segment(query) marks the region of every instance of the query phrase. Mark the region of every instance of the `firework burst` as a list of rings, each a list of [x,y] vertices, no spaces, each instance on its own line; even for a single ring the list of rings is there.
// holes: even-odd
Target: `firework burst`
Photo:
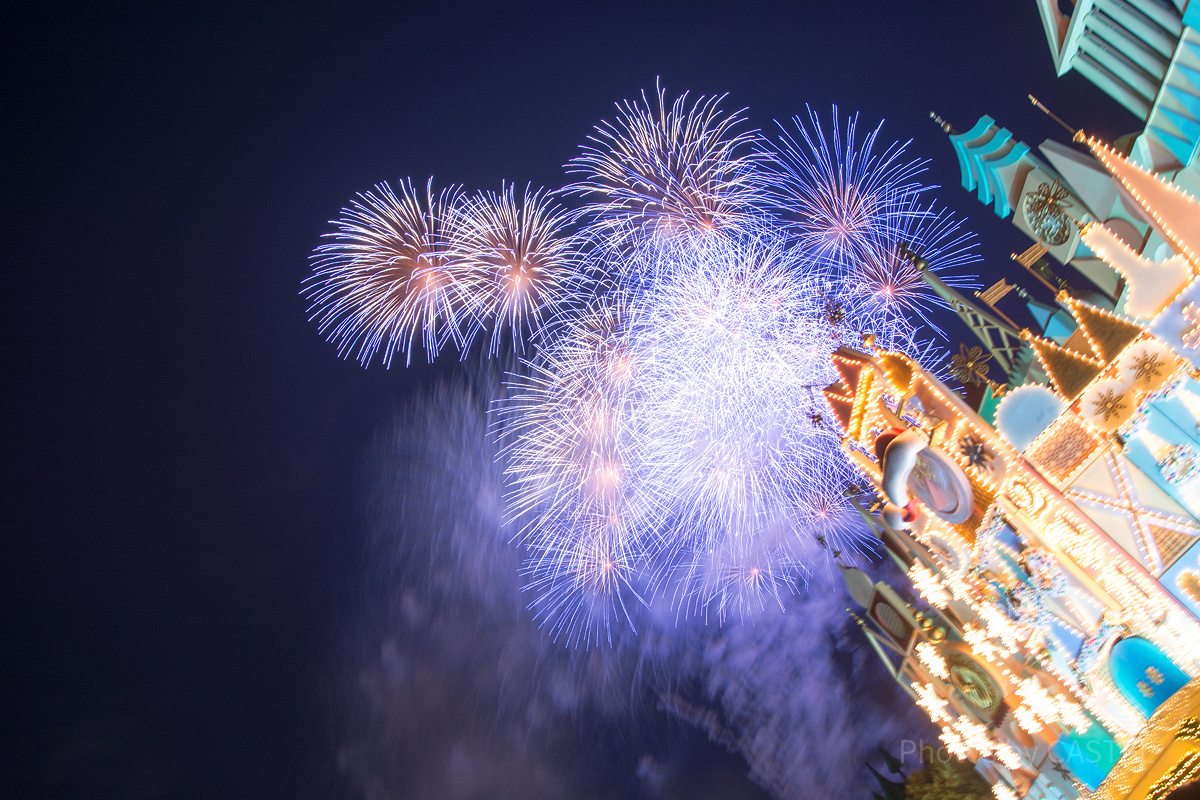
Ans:
[[[931,317],[931,313],[946,306],[922,274],[931,269],[944,284],[957,288],[973,288],[976,284],[959,270],[980,260],[974,235],[961,229],[961,221],[931,205],[918,206],[894,231],[896,238],[876,240],[873,245],[864,249],[860,257],[839,270],[840,302],[855,306],[862,316],[873,320],[873,331],[885,332],[880,343],[887,347],[903,347],[913,340],[913,325],[918,319],[941,335],[941,330]],[[898,330],[904,332],[898,337],[891,334]]]
[[[700,97],[690,104],[686,93],[669,104],[665,90],[660,87],[651,99],[643,93],[640,101],[619,103],[616,120],[599,124],[581,154],[567,165],[567,171],[580,177],[564,191],[587,199],[585,209],[599,232],[621,242],[683,231],[697,233],[729,229],[753,217],[761,194],[757,132],[738,130],[746,122],[742,112],[725,113],[719,107],[724,97]]]
[[[861,135],[856,115],[823,128],[817,113],[793,120],[774,144],[745,129],[744,113],[721,111],[722,97],[670,100],[662,89],[619,106],[615,121],[601,123],[567,169],[576,179],[557,196],[583,199],[573,210],[550,201],[554,194],[511,186],[467,197],[456,189],[419,196],[406,181],[397,193],[382,184],[353,202],[314,257],[314,274],[304,289],[323,333],[361,361],[411,354],[418,337],[430,359],[447,344],[464,350],[486,333],[489,354],[516,358],[502,398],[493,405],[491,431],[503,469],[505,514],[526,557],[523,572],[530,611],[558,640],[587,648],[634,628],[635,607],[667,604],[677,615],[728,618],[780,604],[823,558],[871,550],[846,494],[855,483],[820,389],[837,379],[827,354],[841,344],[856,346],[871,332],[880,346],[945,361],[938,342],[921,343],[917,332],[941,303],[930,287],[932,269],[946,285],[963,286],[957,272],[977,260],[973,238],[924,198],[923,162],[906,157],[904,144],[880,145],[878,126]]]
[[[844,264],[867,256],[880,240],[895,242],[902,228],[923,211],[912,199],[928,188],[916,178],[925,169],[926,161],[905,159],[906,143],[895,143],[879,151],[876,145],[882,122],[858,141],[858,115],[847,118],[844,131],[835,105],[829,132],[822,125],[819,115],[810,107],[807,122],[799,116],[792,118],[792,129],[781,125],[781,133],[770,154],[772,177],[768,194],[771,203],[786,223],[794,228],[804,249],[813,257]]]
[[[469,339],[482,327],[491,327],[489,352],[497,354],[507,332],[518,350],[523,349],[523,333],[540,330],[544,319],[581,291],[578,258],[568,234],[569,214],[564,208],[550,201],[544,191],[531,191],[528,186],[519,197],[513,185],[505,185],[499,193],[483,192],[460,204],[453,215],[450,236],[450,256],[464,276],[463,293],[470,306],[473,326]]]
[[[320,331],[338,346],[339,356],[353,355],[364,366],[379,352],[386,367],[398,351],[409,363],[417,333],[430,360],[448,343],[462,345],[462,325],[468,308],[462,293],[463,267],[448,255],[447,223],[461,197],[461,189],[452,186],[435,195],[431,178],[422,197],[406,179],[395,192],[386,182],[358,196],[334,223],[336,229],[313,255],[313,272],[303,293],[311,301],[310,318],[316,320]]]

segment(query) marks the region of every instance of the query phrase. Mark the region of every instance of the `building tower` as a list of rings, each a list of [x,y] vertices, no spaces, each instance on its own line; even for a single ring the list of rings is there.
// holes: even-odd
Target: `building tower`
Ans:
[[[1155,172],[1174,171],[1195,165],[1200,138],[1200,32],[1200,5],[1181,0],[1074,0],[1071,12],[1065,14],[1057,0],[1036,0],[1058,76],[1074,69],[1132,113],[1145,129],[1132,145],[1134,160]]]
[[[939,125],[947,132],[960,167],[962,188],[972,191],[1001,218],[1008,218],[1036,244],[1024,256],[1030,268],[1040,256],[1048,256],[1065,265],[1070,265],[1099,291],[1088,296],[1093,302],[1111,307],[1124,289],[1120,277],[1080,241],[1079,226],[1089,220],[1103,221],[1139,254],[1146,247],[1149,221],[1103,167],[1085,153],[1053,140],[1044,141],[1038,148],[1043,160],[1028,145],[1015,139],[1009,130],[997,126],[992,117],[985,115],[969,130],[959,133],[943,120]]]

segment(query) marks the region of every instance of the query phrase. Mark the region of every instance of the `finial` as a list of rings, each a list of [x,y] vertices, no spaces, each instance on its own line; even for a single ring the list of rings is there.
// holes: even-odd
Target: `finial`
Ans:
[[[902,241],[897,244],[897,253],[898,257],[907,261],[911,264],[918,273],[926,271],[930,265],[928,260],[914,251],[909,243]]]
[[[929,112],[929,116],[946,134],[953,134],[957,133],[953,128],[950,123],[945,120],[933,111]]]
[[[1069,132],[1071,133],[1074,141],[1083,141],[1081,137],[1082,131],[1072,127],[1051,111],[1032,94],[1027,94],[1028,98],[1032,104]]]

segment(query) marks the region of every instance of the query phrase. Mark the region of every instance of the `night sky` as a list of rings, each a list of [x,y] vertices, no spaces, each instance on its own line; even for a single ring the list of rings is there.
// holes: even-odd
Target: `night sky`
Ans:
[[[4,797],[248,798],[357,796],[335,763],[359,653],[366,498],[377,437],[416,389],[458,369],[453,362],[389,371],[340,360],[308,321],[299,289],[318,239],[353,193],[404,176],[495,190],[502,179],[560,187],[565,163],[613,103],[660,82],[671,92],[728,93],[727,109],[746,107],[756,127],[834,103],[871,121],[886,117],[885,139],[914,139],[910,153],[933,160],[928,177],[982,238],[984,280],[994,280],[1028,241],[958,186],[958,168],[946,138],[926,117],[933,109],[963,130],[987,112],[1030,144],[1065,134],[1025,100],[1030,91],[1071,122],[1110,139],[1136,128],[1135,119],[1075,73],[1056,80],[1034,3],[892,2],[668,3],[649,4],[293,3],[232,8],[20,3],[0,12],[4,99],[0,130],[4,295],[0,598],[3,632]],[[672,730],[691,763],[704,764],[710,789],[746,774],[746,764],[677,725]],[[653,713],[644,713],[628,741],[667,736]],[[617,763],[631,754],[604,729],[596,753]],[[727,796],[755,796],[743,785]]]

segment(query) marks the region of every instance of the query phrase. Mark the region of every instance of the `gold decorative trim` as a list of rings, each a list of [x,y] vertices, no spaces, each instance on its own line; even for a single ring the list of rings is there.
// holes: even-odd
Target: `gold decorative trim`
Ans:
[[[1138,782],[1172,742],[1181,737],[1191,738],[1195,731],[1195,720],[1191,719],[1200,705],[1200,677],[1192,680],[1164,702],[1155,712],[1133,739],[1109,774],[1095,791],[1087,796],[1088,800],[1121,800],[1129,795]]]
[[[1186,754],[1165,774],[1151,786],[1146,796],[1146,800],[1164,800],[1173,790],[1193,781],[1200,776],[1200,751],[1193,751]]]

